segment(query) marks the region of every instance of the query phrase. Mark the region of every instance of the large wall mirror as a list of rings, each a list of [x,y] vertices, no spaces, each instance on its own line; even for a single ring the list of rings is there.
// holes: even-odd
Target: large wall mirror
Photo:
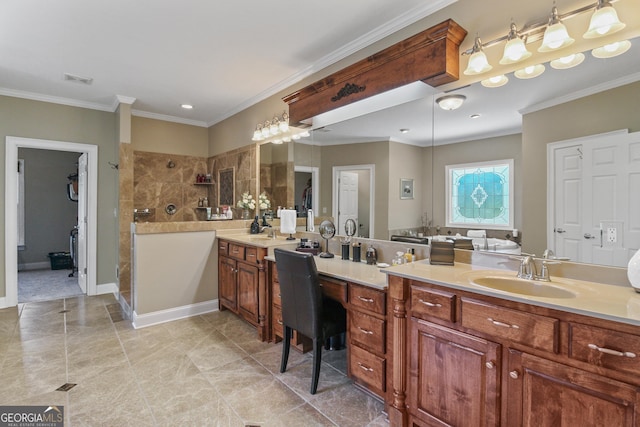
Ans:
[[[513,161],[513,181],[510,185],[514,200],[513,228],[522,231],[522,251],[540,254],[549,246],[554,227],[548,218],[546,194],[548,186],[547,159],[547,143],[622,129],[637,132],[640,126],[638,107],[629,104],[630,93],[637,99],[640,95],[640,40],[634,39],[630,50],[621,56],[597,60],[587,50],[583,64],[571,69],[555,69],[546,64],[546,72],[534,79],[518,79],[510,72],[506,86],[487,88],[478,83],[448,91],[445,95],[464,95],[462,107],[449,111],[442,110],[435,101],[446,93],[422,84],[404,88],[403,97],[375,100],[364,108],[365,113],[348,112],[341,116],[337,112],[313,119],[311,138],[287,146],[287,201],[283,205],[302,206],[302,193],[310,179],[313,188],[311,205],[317,216],[335,217],[339,234],[344,234],[340,226],[348,217],[355,217],[359,226],[358,235],[382,240],[406,230],[433,235],[447,229],[446,207],[447,196],[446,166],[509,159]],[[412,179],[412,198],[402,198],[401,181]],[[549,122],[551,129],[540,125],[539,117],[557,112],[563,115]],[[272,157],[267,151],[276,149],[261,146],[261,156]],[[628,241],[629,251],[639,248],[640,242]],[[597,110],[597,120],[582,110],[587,111]],[[599,108],[594,102],[606,101],[607,108]],[[513,231],[502,227],[501,234],[512,235]],[[473,228],[494,229],[489,225],[481,225]]]

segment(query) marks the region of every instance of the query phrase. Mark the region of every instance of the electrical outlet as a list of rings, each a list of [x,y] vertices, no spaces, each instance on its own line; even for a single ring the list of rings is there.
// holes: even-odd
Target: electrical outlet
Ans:
[[[326,214],[327,210],[327,208],[325,207],[322,208],[322,213],[325,214]]]
[[[606,231],[607,231],[607,237],[606,235],[607,242],[612,243],[616,243],[617,241],[617,228],[613,227],[608,227]]]

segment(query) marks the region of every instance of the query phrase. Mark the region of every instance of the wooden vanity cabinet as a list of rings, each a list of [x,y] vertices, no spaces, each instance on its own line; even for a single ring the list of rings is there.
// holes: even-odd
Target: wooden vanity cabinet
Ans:
[[[393,347],[390,388],[387,396],[391,426],[539,426],[543,427],[603,425],[640,426],[640,332],[635,326],[457,290],[424,282],[389,276],[390,333]]]
[[[227,309],[239,315],[248,322],[257,327],[259,336],[262,341],[268,340],[268,323],[266,319],[266,278],[264,260],[266,249],[245,245],[218,239],[218,257],[219,261],[218,282],[219,305],[221,310]]]

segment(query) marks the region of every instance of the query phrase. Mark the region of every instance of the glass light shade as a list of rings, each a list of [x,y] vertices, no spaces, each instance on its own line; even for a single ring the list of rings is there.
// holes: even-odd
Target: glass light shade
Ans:
[[[260,125],[259,124],[256,128],[256,129],[253,134],[252,140],[255,141],[260,141],[264,139],[263,135],[262,134],[262,126]]]
[[[572,44],[575,40],[570,37],[565,26],[560,22],[555,22],[557,23],[550,24],[545,31],[542,44],[538,50],[540,52],[549,52],[566,47]]]
[[[557,69],[568,69],[576,66],[580,64],[584,61],[585,57],[583,53],[578,53],[559,58],[551,61],[550,64],[552,68]]]
[[[592,50],[592,55],[597,58],[604,59],[614,57],[624,53],[631,47],[631,42],[627,40],[615,42]]]
[[[451,111],[460,108],[463,103],[467,98],[463,95],[447,95],[440,98],[436,99],[436,103],[444,110]]]
[[[279,126],[279,120],[276,118],[274,118],[269,127],[269,131],[271,135],[277,135],[280,133]]]
[[[607,1],[603,6],[599,5],[591,18],[589,28],[583,36],[584,38],[588,39],[600,37],[611,34],[621,30],[625,27],[625,24],[620,22],[615,10]]]
[[[269,129],[270,125],[270,121],[266,121],[264,125],[261,130],[262,135],[265,139],[266,138],[270,136],[270,131]]]
[[[489,88],[495,88],[500,87],[504,85],[508,82],[508,78],[504,75],[498,75],[500,76],[495,76],[481,81],[482,86]]]
[[[284,121],[280,121],[278,127],[279,125],[279,130],[284,133],[285,131],[286,133],[289,129],[289,124],[283,120]]]
[[[283,143],[282,139],[276,139],[272,141],[272,144],[279,145]]]
[[[529,66],[519,70],[515,71],[514,74],[517,78],[522,79],[527,79],[534,78],[542,74],[545,70],[545,66],[542,64],[536,64],[538,65]]]
[[[294,134],[293,136],[292,134],[292,139],[294,140],[298,140],[302,137],[298,134]]]
[[[484,73],[489,71],[493,68],[488,62],[486,56],[482,50],[473,53],[470,57],[467,68],[464,72],[465,75],[475,75]]]
[[[524,41],[519,37],[515,37],[507,42],[505,46],[503,56],[499,63],[503,65],[515,63],[527,59],[533,54],[527,50]]]

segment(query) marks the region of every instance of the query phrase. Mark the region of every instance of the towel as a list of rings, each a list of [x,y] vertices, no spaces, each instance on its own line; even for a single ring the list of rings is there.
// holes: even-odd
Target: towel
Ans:
[[[307,231],[312,232],[316,231],[315,230],[314,223],[314,216],[312,208],[307,211],[307,225],[306,227]]]
[[[280,232],[286,234],[292,234],[296,233],[296,226],[297,212],[294,210],[286,210],[281,210],[280,223]]]
[[[486,230],[468,230],[467,233],[467,237],[476,238],[484,238],[486,235]]]

